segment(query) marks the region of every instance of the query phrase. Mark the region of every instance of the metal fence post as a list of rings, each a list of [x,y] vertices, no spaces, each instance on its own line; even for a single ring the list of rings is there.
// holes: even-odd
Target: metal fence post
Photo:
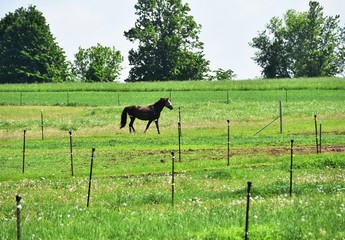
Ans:
[[[248,239],[248,235],[249,221],[249,216],[250,200],[250,194],[251,196],[250,192],[252,184],[252,182],[248,181],[247,184],[248,184],[247,195],[247,200],[246,215],[245,232],[245,238],[243,239],[247,240]]]
[[[16,201],[17,205],[16,209],[17,221],[17,239],[20,240],[21,238],[21,228],[20,221],[21,207],[22,207],[20,203],[21,199],[21,196],[20,195],[16,195]]]
[[[89,203],[91,190],[92,174],[93,165],[94,157],[95,148],[92,148],[91,163],[90,170],[89,183],[88,192],[87,203],[87,207],[89,207]]]

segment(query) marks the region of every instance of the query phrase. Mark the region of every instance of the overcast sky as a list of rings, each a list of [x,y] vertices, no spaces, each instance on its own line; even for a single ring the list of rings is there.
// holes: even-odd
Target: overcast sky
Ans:
[[[204,51],[206,59],[210,61],[210,66],[213,71],[220,68],[233,70],[237,75],[237,79],[252,79],[260,76],[261,69],[252,61],[255,50],[248,45],[252,38],[257,36],[259,31],[264,30],[266,25],[273,16],[282,17],[290,8],[299,11],[307,11],[309,0],[182,0],[191,6],[190,14],[195,17],[196,22],[202,25],[200,39],[204,44]],[[130,67],[128,63],[128,51],[136,46],[124,37],[123,33],[133,27],[136,19],[134,6],[137,0],[37,0],[0,0],[0,18],[4,17],[6,13],[13,12],[20,7],[27,8],[30,4],[36,6],[38,10],[42,12],[50,26],[51,31],[58,43],[64,50],[68,59],[72,61],[79,47],[88,48],[99,43],[105,46],[114,47],[121,52],[125,59],[123,65],[124,69],[120,80],[127,78]],[[329,16],[341,15],[341,26],[345,26],[345,0],[319,0],[320,5],[324,7],[324,13]]]

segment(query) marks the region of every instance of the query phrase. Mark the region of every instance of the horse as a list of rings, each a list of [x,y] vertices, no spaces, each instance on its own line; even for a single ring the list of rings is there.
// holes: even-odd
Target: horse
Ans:
[[[130,133],[135,132],[135,130],[133,126],[133,124],[136,118],[143,120],[148,121],[146,128],[144,132],[145,133],[149,127],[153,120],[155,122],[158,133],[159,135],[160,133],[158,122],[158,120],[160,116],[160,114],[164,107],[168,107],[171,111],[174,108],[168,98],[160,98],[157,102],[153,104],[146,107],[142,106],[128,106],[123,109],[121,117],[121,124],[120,129],[126,126],[127,120],[127,114],[128,114],[131,120],[129,124],[129,129]]]

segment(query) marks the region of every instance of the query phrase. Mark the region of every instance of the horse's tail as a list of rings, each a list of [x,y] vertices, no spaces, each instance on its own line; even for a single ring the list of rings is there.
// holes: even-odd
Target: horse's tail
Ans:
[[[121,124],[120,128],[122,128],[126,126],[127,120],[127,109],[129,108],[125,107],[122,113],[121,118]]]

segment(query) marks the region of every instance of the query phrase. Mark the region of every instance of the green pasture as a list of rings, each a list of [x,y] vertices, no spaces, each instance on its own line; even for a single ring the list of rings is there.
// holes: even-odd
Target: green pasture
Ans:
[[[140,92],[155,91],[190,91],[211,90],[215,91],[224,90],[277,90],[286,89],[291,90],[312,89],[345,90],[344,82],[344,78],[298,78],[294,79],[261,79],[255,80],[227,81],[181,81],[151,82],[129,83],[57,83],[35,84],[0,84],[0,92],[75,92],[97,91],[126,92],[136,91]]]
[[[0,158],[0,239],[16,239],[16,193],[22,196],[21,222],[23,239],[244,239],[247,182],[252,180],[252,187],[249,226],[249,239],[345,239],[345,209],[344,189],[345,185],[345,78],[301,79],[209,82],[203,81],[181,82],[118,84],[86,84],[0,85],[0,146],[2,150]],[[130,134],[128,128],[119,129],[120,116],[124,107],[130,105],[150,105],[161,97],[171,97],[175,110],[164,109],[159,122],[161,134],[157,134],[154,123],[144,135],[146,122],[135,120],[136,133]],[[94,161],[90,205],[86,207],[89,178],[91,151],[92,147],[96,148]],[[317,114],[317,127],[322,126],[322,153],[316,155],[314,115]],[[289,196],[290,157],[291,138],[294,142],[293,196]],[[175,198],[173,207],[171,196],[171,150],[175,150]],[[260,133],[254,136],[256,132],[279,116],[279,99],[283,107],[283,132],[281,135],[278,119]],[[69,130],[73,131],[73,155],[74,177],[71,176]],[[177,124],[180,110],[182,127],[181,157],[178,152],[178,134]],[[227,122],[230,118],[230,166],[227,166]],[[26,130],[25,159],[25,170],[22,174],[24,128]],[[42,140],[41,113],[43,113],[44,140]]]

